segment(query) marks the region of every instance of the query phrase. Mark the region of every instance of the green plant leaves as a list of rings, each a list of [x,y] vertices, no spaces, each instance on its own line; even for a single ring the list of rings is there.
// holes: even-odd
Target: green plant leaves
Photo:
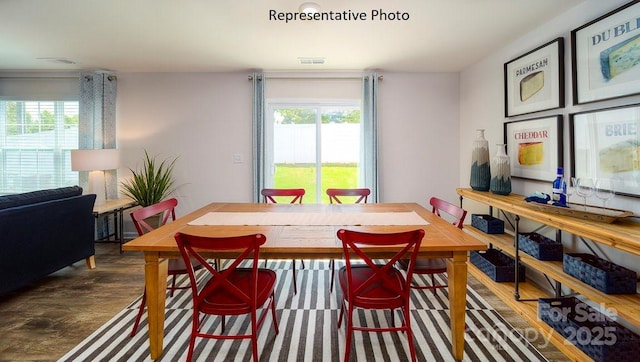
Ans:
[[[137,170],[130,169],[133,175],[131,179],[126,181],[121,182],[123,189],[123,194],[133,199],[141,206],[149,206],[164,200],[177,188],[174,185],[173,170],[177,157],[171,160],[166,159],[158,162],[155,156],[151,158],[145,149],[145,157],[142,169]]]

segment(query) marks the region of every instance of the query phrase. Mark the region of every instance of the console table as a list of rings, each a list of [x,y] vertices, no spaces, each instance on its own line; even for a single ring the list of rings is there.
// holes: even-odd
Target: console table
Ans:
[[[608,295],[582,282],[563,272],[562,261],[541,261],[518,251],[516,239],[520,217],[557,229],[559,234],[563,231],[605,245],[618,250],[640,256],[640,222],[627,218],[609,224],[566,216],[547,213],[533,208],[525,201],[523,195],[512,194],[504,196],[460,187],[457,191],[462,203],[465,198],[489,206],[491,214],[494,208],[513,215],[515,221],[514,234],[486,234],[470,225],[465,225],[465,230],[480,240],[515,258],[524,265],[545,275],[556,282],[555,294],[532,283],[496,283],[469,262],[469,271],[508,305],[532,325],[547,336],[553,344],[573,360],[589,360],[590,358],[571,343],[567,343],[559,333],[552,333],[553,329],[537,317],[537,298],[559,297],[561,284],[575,292],[602,306],[616,311],[617,316],[636,326],[640,326],[640,294],[628,295]]]
[[[107,217],[107,234],[95,241],[102,242],[114,242],[119,243],[120,253],[123,253],[122,244],[124,243],[123,218],[124,211],[137,205],[133,200],[126,198],[120,198],[118,199],[109,199],[102,203],[94,205],[93,212],[96,221],[101,217]],[[108,218],[113,216],[114,224],[114,228],[113,232],[110,231]]]

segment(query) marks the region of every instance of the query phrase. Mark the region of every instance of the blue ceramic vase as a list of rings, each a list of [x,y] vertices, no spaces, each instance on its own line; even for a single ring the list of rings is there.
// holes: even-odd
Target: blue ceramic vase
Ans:
[[[482,191],[488,191],[490,188],[491,175],[490,168],[490,164],[488,142],[484,137],[484,129],[477,129],[477,138],[474,140],[472,152],[472,161],[470,181],[470,185],[473,190]]]
[[[506,144],[498,144],[498,150],[496,154],[493,158],[491,164],[492,175],[490,183],[490,191],[495,194],[502,195],[507,195],[511,193],[511,182],[510,161],[509,157],[506,153]]]

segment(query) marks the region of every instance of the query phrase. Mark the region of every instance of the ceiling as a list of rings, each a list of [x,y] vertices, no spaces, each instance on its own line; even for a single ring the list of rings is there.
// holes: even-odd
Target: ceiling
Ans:
[[[373,69],[402,72],[448,72],[462,70],[504,45],[585,0],[316,0],[324,12],[366,14],[367,20],[299,21],[270,20],[270,10],[278,13],[297,12],[301,0],[59,0],[0,0],[0,71],[67,70],[108,70],[118,72],[224,72],[257,69],[268,71],[297,71],[354,70]],[[407,20],[389,20],[371,19],[373,12],[382,10],[387,15],[406,14]],[[301,65],[298,58],[324,57],[323,65]]]

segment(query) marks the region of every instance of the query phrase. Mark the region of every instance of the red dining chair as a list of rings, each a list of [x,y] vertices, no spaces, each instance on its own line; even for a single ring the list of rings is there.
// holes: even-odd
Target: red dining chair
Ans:
[[[351,198],[355,204],[362,203],[367,203],[368,197],[372,191],[368,188],[328,188],[325,193],[329,196],[329,200],[332,205],[334,203],[341,204],[344,201],[339,198],[344,197]],[[331,268],[330,287],[330,292],[332,292],[334,283],[334,272],[335,264],[334,259],[330,259],[329,266]]]
[[[176,219],[175,212],[175,208],[178,203],[177,199],[171,198],[152,205],[135,210],[131,214],[132,219],[139,236],[151,231],[158,227],[166,224],[170,217],[172,221]],[[176,287],[176,276],[183,274],[187,274],[187,270],[185,265],[181,259],[168,259],[168,276],[171,276],[171,284],[168,288],[172,297],[176,289],[187,289],[190,287]],[[143,313],[146,305],[146,287],[141,303],[131,334],[132,338],[136,333]],[[158,215],[158,225],[153,226],[149,225],[149,218]],[[203,266],[195,264],[197,269]]]
[[[284,201],[283,199],[292,204],[298,203],[302,203],[303,196],[305,195],[305,190],[301,188],[283,189],[267,188],[263,188],[261,193],[264,198],[264,203],[278,203],[277,199],[278,200]]]
[[[416,360],[409,310],[413,266],[420,248],[420,245],[425,233],[422,229],[404,232],[380,234],[360,232],[341,229],[337,233],[338,238],[342,241],[344,256],[346,265],[339,270],[338,279],[343,295],[338,322],[339,329],[343,316],[346,312],[346,341],[344,362],[349,361],[352,335],[354,331],[376,332],[387,332],[402,331],[406,332],[412,361]],[[354,326],[353,316],[355,308],[380,310],[391,310],[391,322],[389,326],[368,327],[360,325]],[[372,258],[371,253],[376,251],[383,246],[393,246],[398,248],[396,254],[383,264],[377,264]],[[408,256],[410,261],[406,277],[393,265],[399,260]],[[393,315],[396,309],[401,309],[403,319],[401,326],[395,326]],[[365,263],[352,264],[352,257],[359,258]]]
[[[189,235],[178,232],[175,237],[179,249],[188,272],[193,299],[193,310],[192,327],[188,352],[187,361],[192,361],[196,337],[219,339],[251,339],[253,360],[258,362],[258,347],[257,343],[258,331],[270,309],[276,334],[279,333],[275,307],[275,295],[274,291],[277,277],[273,270],[258,268],[260,246],[265,243],[266,237],[260,234],[226,237],[209,237]],[[219,271],[207,263],[206,259],[199,253],[203,251],[229,252],[236,251],[240,253],[234,261],[225,270]],[[237,316],[249,314],[251,334],[225,334],[225,316]],[[201,318],[201,314],[221,316],[221,330],[220,334],[203,332],[201,329],[206,318]],[[199,278],[200,284],[197,283],[193,260],[197,260],[206,270],[211,278]],[[246,260],[253,260],[252,266],[247,268],[238,266]],[[258,317],[257,309],[266,305],[263,310]]]
[[[371,190],[367,188],[344,188],[340,189],[336,188],[329,188],[325,191],[329,197],[330,203],[342,204],[340,197],[353,197],[355,201],[352,203],[367,203],[367,199],[371,192]]]
[[[435,274],[442,274],[446,273],[446,259],[439,258],[435,259],[425,258],[420,258],[416,260],[413,271],[414,274],[429,275],[431,278],[431,285],[420,285],[413,283],[412,286],[415,289],[431,289],[435,296],[437,289],[447,287],[447,284],[441,285],[436,284],[435,279]],[[452,224],[461,229],[463,228],[463,224],[466,217],[467,211],[457,206],[436,197],[431,197],[430,202],[433,213],[441,217],[444,215],[449,215],[448,218],[452,220]],[[399,262],[400,268],[407,270],[409,261],[405,259]]]
[[[305,194],[305,189],[301,188],[278,189],[274,188],[265,188],[261,190],[261,193],[264,198],[264,203],[278,203],[278,200],[289,203],[293,204],[297,203],[302,204],[303,197]],[[294,294],[297,294],[296,269],[296,260],[292,258],[292,266],[293,280]],[[301,260],[301,266],[304,270],[304,261]]]

